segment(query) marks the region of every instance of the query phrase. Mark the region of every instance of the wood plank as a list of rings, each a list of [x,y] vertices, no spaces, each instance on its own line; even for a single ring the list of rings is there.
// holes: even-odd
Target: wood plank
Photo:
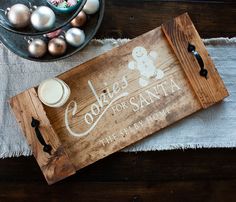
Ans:
[[[160,201],[215,201],[234,201],[236,195],[235,191],[236,183],[236,175],[235,171],[236,167],[236,149],[205,149],[199,150],[183,150],[155,152],[123,153],[119,152],[80,171],[75,175],[69,178],[64,181],[49,187],[44,182],[39,169],[35,165],[33,157],[25,157],[6,159],[0,161],[0,201],[8,202],[17,201],[47,201],[53,198],[56,201],[66,201],[69,197],[71,201],[89,201],[153,201],[153,199]]]
[[[50,187],[46,185],[33,157],[25,157],[4,159],[0,161],[0,201],[8,202],[17,201],[49,201],[53,198],[56,201],[67,201],[69,197],[71,201],[110,201],[153,201],[153,199],[160,201],[200,201],[215,202],[227,200],[233,202],[236,196],[235,189],[236,171],[236,149],[189,149],[187,150],[182,150],[129,153],[118,152],[79,171],[76,175]]]
[[[225,180],[236,179],[236,149],[188,149],[186,150],[161,151],[130,153],[122,152],[118,152],[83,169],[79,171],[74,175],[68,178],[68,180],[62,181],[61,185],[66,186],[71,182],[116,182],[123,181],[127,182],[136,181],[195,181],[199,180],[203,181],[216,180]],[[35,182],[35,184],[40,184],[45,185],[45,189],[48,189],[42,175],[41,176],[39,167],[35,166],[35,161],[34,157],[20,157],[5,159],[0,161],[0,183],[10,182],[11,183],[18,183],[31,182]]]
[[[57,135],[51,126],[49,121],[43,108],[42,104],[39,100],[36,92],[34,88],[32,88],[15,97],[11,98],[10,103],[12,109],[15,115],[17,120],[23,131],[24,136],[25,135],[35,157],[46,179],[49,184],[60,180],[75,173],[74,167],[70,161]],[[43,151],[43,147],[38,140],[34,130],[31,125],[32,117],[40,121],[40,130],[44,139],[47,144],[51,145],[52,149],[51,155]]]
[[[235,24],[236,14],[236,2],[233,0],[197,0],[177,1],[161,0],[163,1],[150,0],[146,1],[142,0],[106,0],[106,6],[103,23],[96,36],[96,38],[107,38],[111,37],[118,38],[133,38],[138,36],[161,25],[163,23],[185,12],[188,12],[191,18],[202,38],[221,37],[232,37],[236,36],[236,28]]]
[[[187,13],[186,13],[162,25],[163,31],[181,64],[182,67],[201,104],[203,108],[206,108],[217,102],[221,101],[223,97],[227,97],[228,93],[223,82],[218,73],[218,72],[203,43],[192,22]],[[200,68],[198,62],[193,55],[188,50],[189,43],[195,46],[197,51],[201,57],[204,63],[205,68],[208,72],[207,78],[200,76],[199,74]],[[195,76],[199,75],[199,79]]]
[[[62,186],[62,183],[46,189],[44,184],[39,183],[37,184],[33,182],[27,183],[22,183],[20,187],[16,184],[10,184],[6,182],[5,185],[0,184],[1,193],[0,194],[0,199],[5,202],[20,201],[28,202],[33,201],[49,201],[47,200],[60,201],[68,201],[95,202],[99,201],[136,202],[148,201],[153,202],[153,201],[168,202],[174,201],[209,202],[220,202],[224,201],[230,202],[234,202],[236,194],[235,195],[236,179],[232,180],[206,181],[193,181],[157,182],[92,182],[67,182],[67,186]]]

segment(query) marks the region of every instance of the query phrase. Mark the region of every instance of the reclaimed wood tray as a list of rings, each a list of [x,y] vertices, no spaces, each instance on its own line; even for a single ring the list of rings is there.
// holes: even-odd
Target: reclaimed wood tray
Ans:
[[[76,171],[97,161],[160,130],[165,127],[199,110],[204,109],[222,100],[229,94],[212,61],[188,14],[184,14],[161,26],[132,40],[128,43],[112,50],[66,72],[57,77],[67,83],[71,90],[71,95],[68,102],[64,106],[57,108],[51,108],[46,106],[39,100],[36,86],[10,99],[10,104],[18,122],[48,183],[52,184],[75,173]],[[39,128],[35,129],[35,122],[32,126],[32,119],[37,121]]]

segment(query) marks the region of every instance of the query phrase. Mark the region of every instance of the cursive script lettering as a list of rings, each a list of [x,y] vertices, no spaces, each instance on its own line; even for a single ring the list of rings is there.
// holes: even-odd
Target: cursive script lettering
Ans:
[[[115,82],[112,86],[112,92],[110,91],[108,87],[107,87],[106,92],[107,93],[101,93],[99,96],[95,89],[91,81],[89,79],[88,84],[88,85],[96,99],[97,102],[92,104],[90,108],[90,112],[87,112],[84,116],[84,121],[89,127],[86,131],[80,132],[76,132],[72,130],[69,124],[69,116],[70,114],[72,118],[75,117],[76,113],[78,113],[78,105],[74,100],[69,103],[66,108],[65,115],[65,124],[67,129],[71,135],[78,137],[82,137],[88,135],[96,126],[105,113],[111,106],[113,103],[120,99],[129,95],[129,93],[127,92],[122,92],[121,94],[121,91],[126,89],[128,85],[127,79],[123,75],[121,83],[117,82]],[[105,82],[105,86],[107,86],[107,85]],[[78,126],[80,125],[79,123]]]

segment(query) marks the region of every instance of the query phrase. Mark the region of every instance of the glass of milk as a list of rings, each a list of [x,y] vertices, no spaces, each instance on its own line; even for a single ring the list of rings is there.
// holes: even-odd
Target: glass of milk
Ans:
[[[47,106],[56,108],[59,107],[63,106],[68,100],[71,92],[69,87],[65,82],[60,79],[56,78],[52,78],[54,79],[49,79],[44,81],[39,85],[38,90],[38,96],[42,103],[43,103]]]

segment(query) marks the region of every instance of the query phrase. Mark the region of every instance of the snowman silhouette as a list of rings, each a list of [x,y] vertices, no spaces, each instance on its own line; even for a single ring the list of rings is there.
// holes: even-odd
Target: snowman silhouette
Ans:
[[[144,47],[138,46],[133,49],[132,54],[133,60],[128,63],[128,68],[133,70],[136,69],[139,71],[141,76],[139,80],[139,84],[143,87],[149,84],[151,78],[161,79],[164,77],[164,73],[161,69],[157,69],[155,65],[157,58],[157,53],[154,51],[150,51],[149,55],[147,51]]]

